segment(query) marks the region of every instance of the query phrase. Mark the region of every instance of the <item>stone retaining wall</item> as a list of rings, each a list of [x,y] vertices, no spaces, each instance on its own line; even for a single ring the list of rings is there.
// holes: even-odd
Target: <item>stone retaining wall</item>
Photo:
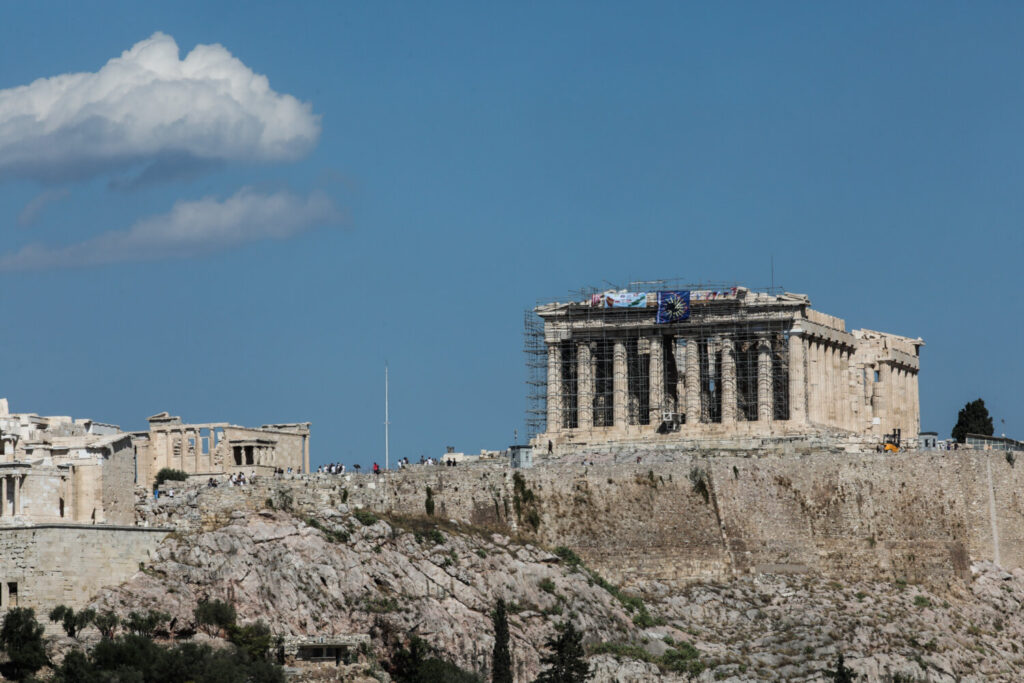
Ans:
[[[89,598],[103,586],[119,584],[139,570],[140,562],[145,562],[170,531],[166,529],[97,525],[46,524],[37,526],[0,528],[0,609],[5,610],[15,606],[34,608],[41,622],[52,607],[63,604],[77,608],[86,604]]]
[[[1024,567],[1024,470],[998,451],[923,451],[894,454],[823,453],[755,456],[665,452],[653,459],[594,457],[594,466],[564,462],[515,471],[495,462],[454,467],[422,466],[382,475],[316,475],[262,480],[244,487],[208,489],[191,482],[178,498],[147,503],[137,508],[142,522],[175,525],[185,530],[222,524],[234,510],[255,511],[271,503],[309,514],[346,505],[394,514],[424,515],[427,486],[431,488],[436,517],[495,528],[548,546],[567,545],[611,580],[642,591],[672,590],[692,581],[724,579],[737,574],[764,572],[817,572],[840,579],[883,578],[948,583],[966,575],[970,560],[996,560],[1006,567]]]

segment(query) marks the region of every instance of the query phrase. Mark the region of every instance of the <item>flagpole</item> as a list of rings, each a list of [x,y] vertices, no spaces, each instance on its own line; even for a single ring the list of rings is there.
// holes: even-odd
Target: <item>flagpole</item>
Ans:
[[[385,470],[389,470],[389,388],[388,367],[386,363],[385,370],[385,451]]]

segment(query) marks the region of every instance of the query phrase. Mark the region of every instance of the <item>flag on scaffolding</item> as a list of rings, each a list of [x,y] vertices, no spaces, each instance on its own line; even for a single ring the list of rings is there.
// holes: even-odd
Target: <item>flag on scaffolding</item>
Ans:
[[[690,315],[690,291],[658,291],[658,307],[656,317],[656,323],[662,324],[679,322],[688,319]]]

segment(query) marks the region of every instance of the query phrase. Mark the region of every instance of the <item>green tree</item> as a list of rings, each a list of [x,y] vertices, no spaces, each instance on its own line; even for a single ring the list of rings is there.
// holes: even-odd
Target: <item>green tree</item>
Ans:
[[[834,670],[826,670],[823,672],[826,678],[836,683],[852,683],[859,677],[856,673],[845,665],[844,657],[842,653],[838,653]]]
[[[588,679],[590,675],[589,666],[585,659],[584,649],[582,645],[582,634],[576,630],[571,622],[567,622],[558,628],[558,633],[547,640],[546,645],[551,651],[542,658],[541,664],[546,666],[534,683],[582,683]]]
[[[201,600],[197,605],[193,613],[198,627],[210,636],[224,635],[235,625],[237,616],[236,611],[233,605],[219,600]]]
[[[189,681],[193,683],[284,683],[283,668],[264,659],[253,659],[243,650],[232,648],[212,648],[206,644],[185,643],[175,646],[158,645],[145,636],[129,634],[113,639],[105,639],[99,642],[88,655],[78,649],[69,652],[61,666],[54,671],[53,683],[160,683]]]
[[[510,638],[505,600],[499,599],[493,614],[493,624],[495,639],[492,660],[492,683],[513,683],[512,664],[510,648]]]
[[[100,632],[102,638],[107,639],[113,638],[117,628],[120,623],[120,620],[117,614],[111,611],[107,610],[96,615],[93,621],[94,624]]]
[[[151,638],[156,630],[165,622],[171,618],[169,614],[159,611],[150,610],[144,613],[133,611],[129,613],[128,617],[123,624],[126,629],[132,633],[147,638]]]
[[[969,402],[959,411],[957,422],[952,431],[951,436],[959,443],[964,443],[968,433],[988,436],[992,436],[994,432],[993,421],[986,408],[983,400],[980,398],[974,401]]]
[[[96,615],[95,609],[84,609],[76,613],[73,609],[64,605],[59,605],[49,612],[49,620],[52,622],[62,622],[62,626],[66,634],[70,637],[74,638],[85,627],[94,622]]]
[[[2,627],[0,627],[0,641],[8,655],[9,661],[4,667],[4,675],[15,680],[23,680],[48,663],[42,639],[44,627],[37,622],[33,608],[12,608],[4,617]]]
[[[433,516],[435,509],[435,501],[434,503],[432,488],[427,485],[426,490],[425,511],[428,516]]]
[[[481,677],[476,674],[462,669],[453,663],[433,655],[431,647],[422,639],[416,636],[411,636],[409,647],[400,649],[393,657],[390,670],[393,680],[397,683],[483,683]]]
[[[241,650],[246,652],[253,660],[264,659],[273,642],[273,636],[268,626],[263,621],[258,621],[242,626],[231,626],[229,632],[229,640]]]
[[[165,481],[186,481],[188,478],[188,474],[181,470],[167,467],[160,469],[156,476],[155,485],[158,487],[162,485]]]

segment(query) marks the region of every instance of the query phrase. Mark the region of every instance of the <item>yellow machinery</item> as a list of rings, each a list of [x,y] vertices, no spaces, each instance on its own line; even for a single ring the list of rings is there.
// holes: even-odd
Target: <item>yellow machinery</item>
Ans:
[[[897,428],[892,432],[884,437],[884,452],[890,452],[897,453],[900,451],[901,443],[901,429]]]

